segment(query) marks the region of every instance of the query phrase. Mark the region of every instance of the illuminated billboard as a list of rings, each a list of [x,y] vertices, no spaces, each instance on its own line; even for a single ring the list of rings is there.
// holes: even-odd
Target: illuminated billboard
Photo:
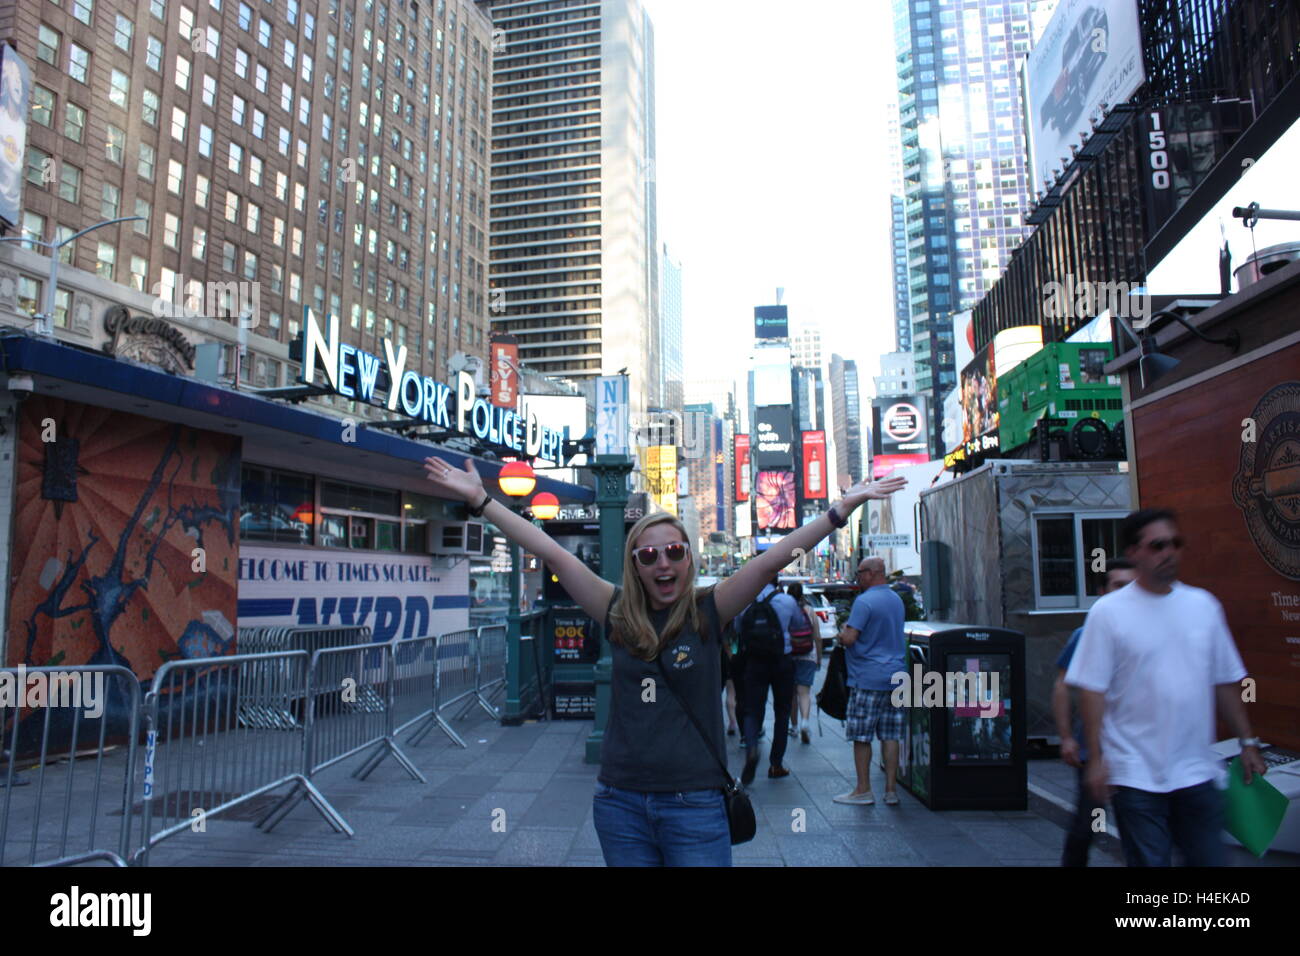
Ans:
[[[789,469],[793,467],[793,436],[791,408],[787,405],[757,407],[755,411],[756,427],[756,436],[753,458],[756,468],[763,470]]]
[[[751,446],[750,437],[746,434],[736,434],[734,440],[735,502],[748,502],[750,494],[750,456]]]
[[[761,471],[757,474],[755,491],[757,526],[759,530],[792,530],[796,525],[795,478],[792,471]]]
[[[962,442],[968,459],[998,448],[999,414],[997,400],[997,382],[992,343],[988,344],[961,372],[960,383],[963,424]]]
[[[755,339],[788,338],[788,308],[782,304],[772,306],[757,306],[754,310]]]
[[[806,500],[825,499],[828,495],[827,489],[826,438],[824,431],[807,431],[802,433],[803,495]]]

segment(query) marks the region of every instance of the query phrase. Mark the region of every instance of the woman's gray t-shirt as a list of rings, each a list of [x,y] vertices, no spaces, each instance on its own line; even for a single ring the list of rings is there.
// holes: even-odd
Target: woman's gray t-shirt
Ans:
[[[599,781],[607,785],[635,791],[668,792],[722,788],[726,779],[714,753],[725,755],[721,694],[721,646],[719,620],[712,592],[699,602],[701,625],[708,637],[706,642],[689,624],[660,652],[672,687],[664,687],[659,663],[635,657],[619,644],[610,642],[613,662],[610,713],[602,743]],[[711,738],[712,752],[682,707],[683,700]],[[667,620],[668,610],[651,613],[652,626],[659,632]],[[611,608],[621,595],[621,589],[616,590]],[[609,636],[609,619],[607,614],[605,633]]]

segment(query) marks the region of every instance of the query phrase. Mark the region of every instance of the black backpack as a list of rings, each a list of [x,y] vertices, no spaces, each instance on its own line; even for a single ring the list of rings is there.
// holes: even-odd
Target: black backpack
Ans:
[[[785,648],[784,632],[779,617],[770,603],[778,592],[774,591],[766,598],[750,605],[742,615],[740,623],[740,636],[741,650],[745,653],[758,657],[783,656]]]
[[[844,646],[838,644],[831,653],[825,679],[816,699],[820,710],[834,719],[844,721],[846,717],[848,696],[847,679],[847,665]]]

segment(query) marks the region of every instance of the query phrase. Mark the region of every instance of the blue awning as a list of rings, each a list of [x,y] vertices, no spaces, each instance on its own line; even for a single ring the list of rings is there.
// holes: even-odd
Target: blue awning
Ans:
[[[375,455],[392,460],[394,485],[406,486],[423,474],[422,461],[435,453],[457,467],[471,457],[488,487],[492,487],[503,463],[469,456],[429,442],[419,441],[365,426],[365,420],[358,421],[353,441],[345,441],[339,418],[150,367],[55,341],[14,334],[0,337],[0,355],[5,373],[32,375],[37,393],[102,406],[228,434],[238,434],[267,441],[295,441],[305,458],[328,454],[329,459],[373,469],[386,466],[374,459]],[[546,477],[538,473],[536,492],[549,491],[565,502],[593,503],[593,490]]]

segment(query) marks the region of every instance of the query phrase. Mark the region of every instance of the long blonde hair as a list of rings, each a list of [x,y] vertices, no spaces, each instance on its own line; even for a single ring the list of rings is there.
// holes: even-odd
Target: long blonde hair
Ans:
[[[653,660],[664,646],[676,637],[687,623],[706,640],[698,604],[713,588],[695,588],[697,572],[694,553],[689,544],[689,537],[683,524],[673,515],[662,512],[648,515],[637,522],[627,535],[625,543],[622,592],[610,611],[611,627],[610,641],[624,647],[634,656],[646,660]],[[649,600],[637,571],[634,549],[635,544],[647,529],[665,523],[674,526],[688,546],[689,558],[689,577],[681,593],[671,606],[663,634],[656,633],[650,618]]]

